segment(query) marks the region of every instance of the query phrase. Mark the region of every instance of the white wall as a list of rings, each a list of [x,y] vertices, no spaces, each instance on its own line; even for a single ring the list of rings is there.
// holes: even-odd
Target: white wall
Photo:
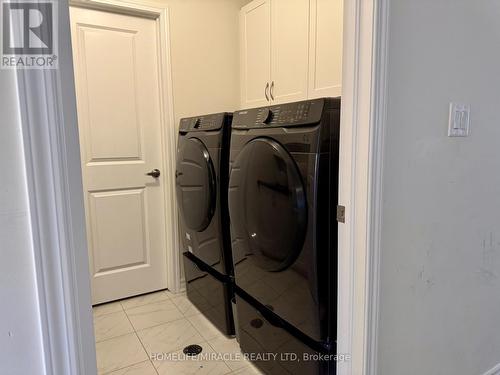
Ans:
[[[239,109],[239,62],[238,11],[250,0],[156,0],[157,4],[168,5],[170,12],[170,30],[175,121],[177,127],[181,118],[185,117],[224,111],[234,111]],[[147,0],[133,0],[140,3],[152,3]]]
[[[450,375],[481,374],[500,362],[500,112],[500,2],[488,0],[395,0],[390,2],[389,80],[388,113],[385,148],[383,222],[381,265],[381,300],[378,363],[379,375]],[[472,107],[472,135],[468,138],[447,138],[448,105],[450,101],[470,103]]]
[[[17,90],[14,71],[0,70],[0,77],[0,187],[0,350],[0,373],[8,375],[44,374],[40,321],[36,288],[34,264],[27,196],[27,191]]]

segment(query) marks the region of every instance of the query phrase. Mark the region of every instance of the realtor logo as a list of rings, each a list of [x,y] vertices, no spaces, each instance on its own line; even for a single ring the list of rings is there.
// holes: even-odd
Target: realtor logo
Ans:
[[[1,18],[2,22],[2,46],[1,67],[6,68],[29,69],[46,69],[57,68],[57,13],[57,6],[56,2],[51,0],[39,1],[28,0],[18,1],[2,0],[1,3],[2,14]]]

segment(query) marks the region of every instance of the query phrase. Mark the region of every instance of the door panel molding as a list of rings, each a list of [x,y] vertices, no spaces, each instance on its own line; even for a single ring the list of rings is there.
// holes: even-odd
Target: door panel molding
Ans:
[[[241,8],[239,15],[239,34],[240,48],[239,52],[240,62],[240,97],[241,107],[245,108],[268,105],[269,103],[269,89],[271,74],[271,26],[270,22],[271,16],[271,4],[270,0],[255,0]],[[250,16],[257,17],[253,26],[259,21],[264,22],[264,26],[256,32],[254,28],[253,32],[248,32],[248,22]],[[248,64],[249,57],[249,49],[253,50],[257,49],[260,51],[259,60],[261,64]],[[252,72],[262,78],[263,81],[248,79],[249,68],[257,66],[255,65],[259,65],[260,72]],[[256,33],[261,40],[250,40],[252,43],[251,48],[248,48],[248,37]],[[252,12],[264,11],[264,15],[260,18]]]
[[[84,153],[86,162],[98,162],[102,160],[143,160],[144,141],[139,123],[139,106],[136,99],[131,97],[131,93],[138,92],[136,74],[137,68],[136,59],[137,51],[135,47],[136,43],[136,31],[81,23],[76,23],[76,36],[80,57],[80,62],[83,66],[79,73],[83,76],[81,92],[87,105],[80,109],[79,114],[82,119],[80,126],[84,126]],[[117,48],[112,49],[115,55],[121,49],[117,46],[120,42],[128,45],[128,54],[117,59],[130,62],[125,75],[124,66],[121,66],[122,76],[120,80],[124,86],[127,81],[125,77],[130,76],[134,77],[126,89],[121,88],[119,97],[116,87],[102,87],[100,83],[103,77],[88,69],[90,58],[100,55],[87,50],[92,46],[89,39],[97,34],[101,37],[116,38],[113,43],[109,42]],[[96,90],[101,91],[104,89],[108,91],[106,95],[116,98],[120,98],[129,100],[122,100],[118,103],[120,122],[125,125],[115,130],[120,132],[121,138],[132,134],[132,139],[126,150],[110,150],[101,146],[106,142],[99,142],[100,134],[102,137],[103,121],[108,127],[111,122],[104,118],[99,119],[104,104],[96,100]],[[121,71],[116,69],[114,75]],[[121,96],[129,94],[127,98]]]
[[[308,0],[271,0],[271,7],[271,79],[271,104],[278,104],[308,99],[309,52],[310,5]],[[293,22],[288,21],[287,16],[291,18]]]
[[[80,158],[70,29],[68,0],[58,0],[59,42],[59,70],[16,70],[19,94],[32,235],[34,264],[39,305],[45,368],[40,371],[50,374],[97,375],[91,304],[87,247]],[[160,39],[161,71],[161,100],[165,105],[161,107],[163,127],[162,146],[164,155],[163,174],[169,181],[174,181],[176,140],[173,110],[169,31],[169,11],[167,7],[141,5],[111,0],[91,0],[87,1],[71,1],[71,5],[80,6],[139,16],[156,20]],[[178,250],[177,210],[174,191],[164,190],[167,216],[166,226],[172,234],[166,237],[170,249]],[[179,251],[169,251],[167,255],[168,288],[177,292],[181,287]]]
[[[341,82],[342,74],[342,59],[337,59],[335,54],[342,54],[342,50],[343,4],[344,0],[310,0],[310,17],[309,26],[310,30],[309,41],[309,80],[308,95],[309,99],[330,96],[341,96],[342,92],[342,86]],[[341,19],[336,22],[331,22],[329,10],[341,14],[335,15]],[[335,38],[324,38],[329,34],[324,30],[327,29],[333,33],[340,33],[339,37]],[[333,65],[330,61],[339,61]]]
[[[91,259],[92,273],[97,277],[110,272],[116,273],[131,268],[135,268],[139,265],[148,265],[150,256],[150,244],[147,220],[147,192],[145,188],[123,189],[109,191],[90,192],[88,205],[89,209],[88,213],[91,225],[89,237],[93,245],[90,254]],[[110,230],[106,230],[105,225],[118,219],[127,217],[134,222],[125,229],[111,226]],[[106,265],[106,253],[102,249],[115,249],[113,257],[118,256],[122,260],[119,265]],[[113,201],[127,199],[129,203],[116,205],[120,207],[113,207]],[[127,232],[127,238],[120,238],[119,234],[114,233],[113,229]],[[135,241],[130,241],[130,234],[135,234]],[[108,237],[110,233],[112,238]]]

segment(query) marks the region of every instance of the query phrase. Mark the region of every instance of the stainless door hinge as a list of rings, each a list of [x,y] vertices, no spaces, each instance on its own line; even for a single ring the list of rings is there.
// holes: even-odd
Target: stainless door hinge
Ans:
[[[336,213],[337,221],[340,223],[345,223],[345,206],[339,205],[337,207],[337,215]]]

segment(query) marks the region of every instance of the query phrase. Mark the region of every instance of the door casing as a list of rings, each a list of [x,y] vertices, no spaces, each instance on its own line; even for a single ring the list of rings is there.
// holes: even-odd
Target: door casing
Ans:
[[[162,110],[161,116],[162,124],[163,174],[168,181],[174,181],[177,131],[174,120],[170,53],[169,20],[169,8],[157,5],[135,4],[123,1],[109,0],[58,0],[58,20],[59,68],[51,70],[16,70],[18,84],[32,232],[33,252],[38,294],[45,367],[42,371],[47,374],[73,374],[90,375],[97,374],[87,250],[83,201],[80,155],[70,29],[69,5],[145,17],[157,21],[159,37],[161,94]],[[177,208],[173,184],[164,190],[168,248],[172,250],[167,252],[168,288],[174,292],[179,292],[181,288],[181,278],[178,242]]]
[[[90,290],[85,233],[76,108],[69,28],[68,0],[59,0],[59,70],[17,71],[31,219],[34,261],[36,271],[46,373],[69,373],[77,375],[96,375],[95,348],[90,300]],[[346,224],[339,227],[339,287],[338,352],[352,355],[350,362],[338,362],[338,374],[376,375],[378,304],[378,265],[380,250],[380,211],[386,92],[388,0],[345,0],[344,8],[342,120],[341,129],[341,150],[340,203],[346,206]],[[146,4],[146,0],[139,4],[116,0],[70,0],[71,5],[121,12],[156,19],[160,24],[161,35],[163,100],[172,108],[172,100],[168,24],[169,8]],[[179,291],[180,279],[178,252],[168,256],[169,288]],[[168,224],[175,232],[173,243],[178,244],[176,202],[173,194],[167,197]],[[175,151],[175,128],[172,112],[165,115],[165,141]],[[174,176],[175,158],[172,154],[165,162],[164,170]]]

